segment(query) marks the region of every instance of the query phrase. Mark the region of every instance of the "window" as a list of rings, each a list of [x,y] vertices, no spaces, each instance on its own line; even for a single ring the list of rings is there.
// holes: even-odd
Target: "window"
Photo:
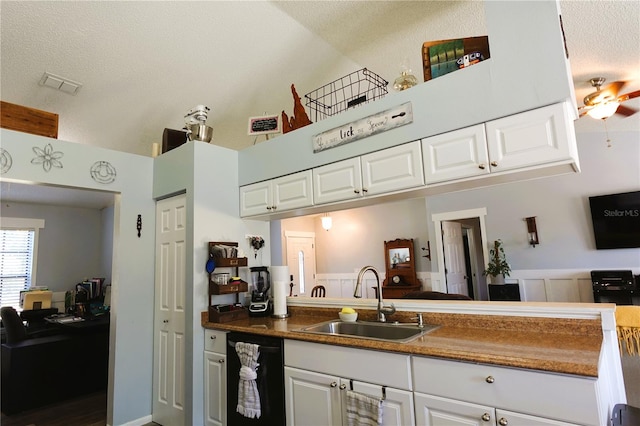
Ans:
[[[19,308],[20,292],[29,289],[35,279],[35,271],[38,235],[39,229],[44,227],[44,221],[35,219],[2,218],[0,233],[0,306],[12,306],[17,309]]]

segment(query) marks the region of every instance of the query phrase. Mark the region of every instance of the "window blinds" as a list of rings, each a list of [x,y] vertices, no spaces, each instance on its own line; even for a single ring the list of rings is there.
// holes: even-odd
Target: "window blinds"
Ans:
[[[34,244],[34,230],[6,230],[0,230],[0,306],[12,306],[18,309],[20,298],[20,292],[28,289],[31,285],[31,279]]]

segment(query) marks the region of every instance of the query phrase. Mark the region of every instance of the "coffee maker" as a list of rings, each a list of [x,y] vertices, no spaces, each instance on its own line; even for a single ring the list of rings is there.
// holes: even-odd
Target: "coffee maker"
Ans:
[[[270,274],[266,266],[250,267],[253,287],[251,294],[251,301],[249,307],[249,312],[250,316],[268,316],[272,311],[272,302],[269,296],[270,282]]]

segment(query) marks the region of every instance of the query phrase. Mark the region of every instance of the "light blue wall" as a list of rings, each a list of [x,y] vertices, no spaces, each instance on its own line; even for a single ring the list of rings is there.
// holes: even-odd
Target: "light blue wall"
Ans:
[[[61,292],[75,289],[75,285],[85,279],[96,277],[105,277],[100,262],[102,255],[102,212],[96,209],[78,208],[50,205],[11,202],[2,204],[1,215],[5,217],[44,219],[45,227],[39,231],[37,259],[36,281],[31,285],[46,286],[52,291]],[[108,276],[110,284],[111,270]]]
[[[111,191],[115,193],[113,238],[112,298],[108,412],[107,423],[119,425],[146,416],[151,412],[153,336],[153,313],[154,281],[155,204],[150,196],[152,190],[153,158],[98,148],[91,146],[1,129],[2,148],[11,156],[11,168],[0,176],[3,180]],[[63,168],[52,168],[47,172],[42,165],[30,163],[34,156],[33,147],[45,148],[49,143],[54,151],[62,153]],[[90,169],[98,161],[107,161],[116,171],[115,181],[109,183],[99,183],[91,178]],[[137,237],[136,224],[138,215],[142,215],[143,227],[141,237]]]

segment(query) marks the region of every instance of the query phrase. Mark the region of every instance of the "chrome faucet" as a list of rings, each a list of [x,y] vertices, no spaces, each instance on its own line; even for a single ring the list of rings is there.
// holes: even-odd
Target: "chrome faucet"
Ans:
[[[362,278],[365,272],[372,271],[376,278],[377,284],[377,295],[378,299],[377,312],[377,320],[380,322],[386,322],[386,315],[393,315],[396,311],[395,307],[393,303],[385,308],[382,295],[382,289],[380,283],[379,275],[376,269],[372,266],[364,266],[360,271],[358,275],[354,293],[355,298],[362,298],[362,292],[361,288]]]

